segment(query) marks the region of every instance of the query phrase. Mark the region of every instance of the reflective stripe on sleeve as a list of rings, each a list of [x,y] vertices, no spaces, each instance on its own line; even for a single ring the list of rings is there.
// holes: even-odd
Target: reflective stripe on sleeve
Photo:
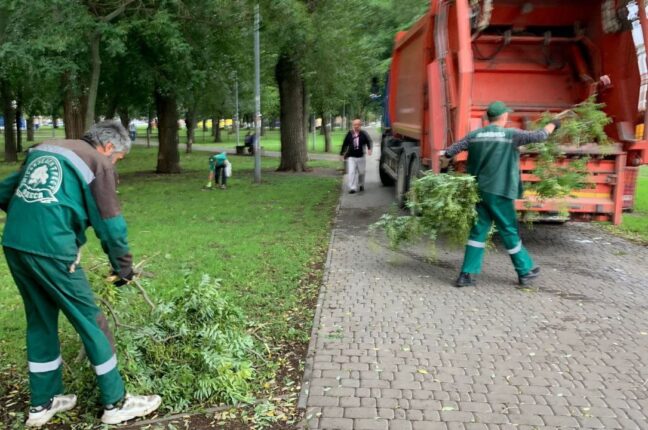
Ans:
[[[472,240],[468,240],[467,245],[472,247],[479,248],[485,248],[485,244],[486,245],[484,242],[480,242]]]
[[[110,359],[102,364],[95,366],[94,365],[95,373],[99,376],[100,376],[108,373],[117,367],[117,360],[116,355],[113,355]]]
[[[56,370],[61,366],[62,362],[62,357],[60,356],[52,361],[43,363],[33,362],[29,361],[28,364],[29,372],[34,373],[41,373],[48,372]]]

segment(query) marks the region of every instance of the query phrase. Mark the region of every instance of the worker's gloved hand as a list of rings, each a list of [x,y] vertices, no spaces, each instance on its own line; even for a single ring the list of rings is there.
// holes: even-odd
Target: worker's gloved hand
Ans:
[[[119,287],[126,285],[132,281],[135,275],[135,272],[131,269],[129,273],[126,275],[122,277],[117,273],[113,271],[109,279],[110,279],[114,286]]]
[[[549,122],[555,126],[554,132],[558,130],[561,126],[561,122],[560,119],[553,119],[553,120]]]
[[[444,154],[443,153],[440,157],[440,168],[443,170],[447,169],[452,159],[453,158],[449,158]]]

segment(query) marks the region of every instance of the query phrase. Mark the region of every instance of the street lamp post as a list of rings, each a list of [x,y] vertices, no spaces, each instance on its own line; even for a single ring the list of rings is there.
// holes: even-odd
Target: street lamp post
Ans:
[[[240,147],[240,134],[239,111],[239,90],[238,77],[236,71],[235,74],[235,105],[236,109],[235,118],[236,145]]]
[[[254,33],[255,68],[255,137],[254,142],[255,164],[254,178],[256,183],[261,183],[261,168],[260,145],[261,122],[260,101],[260,46],[259,29],[260,25],[259,10],[259,3],[257,2],[255,6]]]

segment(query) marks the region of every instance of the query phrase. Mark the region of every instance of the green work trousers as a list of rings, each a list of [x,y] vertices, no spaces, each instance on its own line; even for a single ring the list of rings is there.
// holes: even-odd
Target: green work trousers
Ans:
[[[465,249],[464,261],[461,272],[476,274],[481,273],[484,252],[489,231],[494,222],[513,263],[515,269],[518,275],[526,275],[533,267],[533,262],[528,252],[522,245],[518,231],[517,215],[513,200],[485,192],[480,193],[482,199],[476,206],[478,218],[470,233],[469,239]]]
[[[32,406],[39,406],[45,404],[54,396],[63,392],[60,346],[58,334],[58,324],[59,310],[63,312],[80,336],[87,355],[96,373],[102,404],[114,404],[125,396],[124,384],[118,370],[116,356],[108,338],[98,323],[103,316],[95,303],[93,294],[83,270],[79,267],[73,268],[73,263],[32,254],[5,247],[4,251],[11,272],[23,300],[27,321],[27,353]]]

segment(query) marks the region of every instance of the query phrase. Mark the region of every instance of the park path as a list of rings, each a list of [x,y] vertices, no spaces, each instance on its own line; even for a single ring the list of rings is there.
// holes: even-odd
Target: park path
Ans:
[[[221,152],[225,152],[229,155],[236,155],[236,151],[234,147],[223,147],[216,144],[194,144],[192,147],[192,151],[199,152],[210,152],[214,153]],[[336,154],[332,153],[308,153],[309,160],[337,161],[340,157]],[[266,157],[280,158],[281,153],[276,151],[267,151],[263,150],[262,155]],[[135,145],[140,146],[146,146],[146,139],[139,138],[135,140]],[[179,144],[179,150],[183,152],[186,151],[186,144]],[[151,147],[157,147],[158,145],[157,141],[151,140]]]
[[[392,200],[392,189],[380,187],[377,172],[378,150],[368,161],[366,192],[350,195],[344,190],[334,227],[305,370],[300,406],[306,409],[303,427],[310,429],[369,429],[392,430],[454,429],[460,430],[590,428],[619,429],[648,429],[648,248],[606,234],[589,224],[539,225],[523,232],[523,240],[543,272],[535,290],[515,290],[516,278],[508,257],[500,245],[488,252],[478,288],[457,289],[452,287],[462,260],[462,250],[438,249],[436,261],[428,262],[423,247],[411,247],[397,253],[388,249],[382,240],[369,239],[366,228],[387,210]]]

